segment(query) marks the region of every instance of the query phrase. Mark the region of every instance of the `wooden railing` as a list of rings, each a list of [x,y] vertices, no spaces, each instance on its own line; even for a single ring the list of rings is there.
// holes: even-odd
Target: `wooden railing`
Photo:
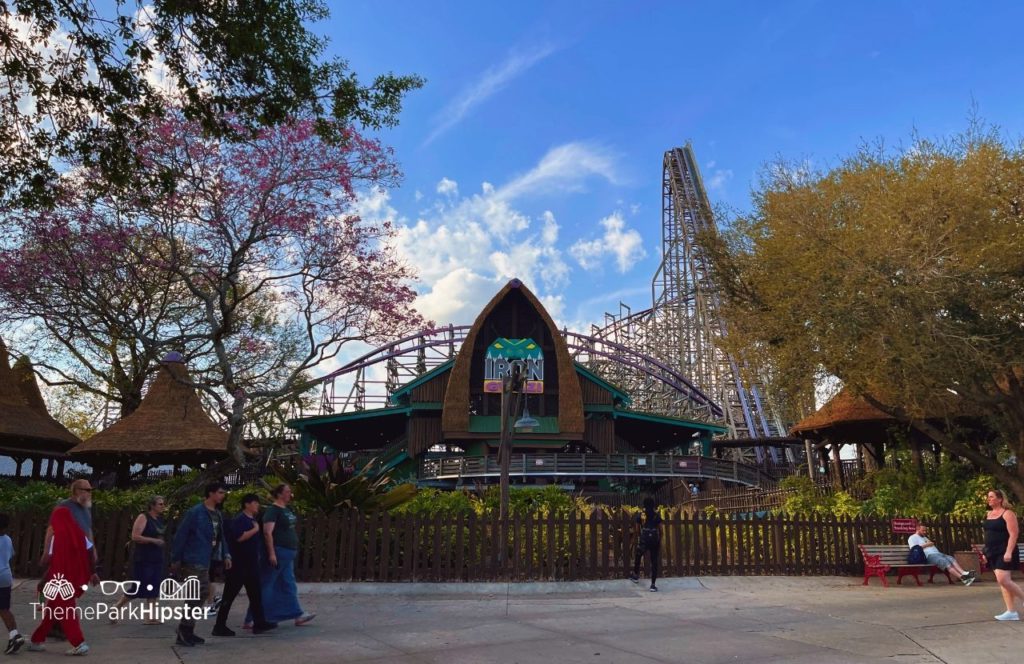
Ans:
[[[700,456],[681,456],[662,454],[530,453],[515,453],[511,457],[510,474],[515,477],[598,476],[669,478],[704,480],[713,478],[749,486],[759,486],[772,483],[772,479],[755,466]],[[438,458],[424,458],[419,475],[421,479],[452,479],[497,477],[501,474],[497,456],[453,456]]]
[[[497,516],[469,514],[423,516],[361,513],[353,510],[318,516],[300,516],[298,531],[300,541],[296,575],[302,581],[467,581],[623,579],[632,563],[637,538],[633,517],[621,510],[594,510],[591,514],[528,515],[500,521]],[[748,519],[727,515],[686,514],[674,511],[665,516],[660,557],[663,576],[727,575],[861,575],[864,567],[857,544],[906,544],[906,535],[892,533],[890,520],[776,516]],[[131,578],[127,541],[135,513],[126,511],[94,515],[96,544],[105,578]],[[41,550],[47,514],[11,514],[9,531],[16,555],[11,568],[17,577],[39,576],[40,571],[35,564]],[[951,554],[983,539],[982,522],[945,519],[930,521],[930,536],[942,551]],[[173,538],[174,523],[167,530]]]

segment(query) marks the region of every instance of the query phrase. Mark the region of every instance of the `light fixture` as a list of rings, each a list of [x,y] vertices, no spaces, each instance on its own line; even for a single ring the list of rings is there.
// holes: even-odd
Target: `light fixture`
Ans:
[[[539,427],[540,424],[538,420],[530,416],[527,405],[524,402],[524,408],[522,416],[513,424],[514,429],[522,433],[529,433],[533,431],[533,429]]]

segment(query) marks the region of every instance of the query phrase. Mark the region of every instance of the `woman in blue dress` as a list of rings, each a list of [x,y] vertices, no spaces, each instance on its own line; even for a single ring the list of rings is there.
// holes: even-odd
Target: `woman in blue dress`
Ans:
[[[133,599],[140,598],[145,599],[152,607],[158,597],[160,585],[165,577],[164,571],[165,525],[162,515],[166,508],[166,500],[161,496],[154,496],[149,500],[146,512],[139,514],[133,525],[131,539],[134,545],[133,572],[131,579],[138,582],[138,589],[131,593],[126,592],[115,607],[119,610]],[[160,624],[155,615],[143,622],[148,625]],[[110,622],[116,623],[118,613]]]

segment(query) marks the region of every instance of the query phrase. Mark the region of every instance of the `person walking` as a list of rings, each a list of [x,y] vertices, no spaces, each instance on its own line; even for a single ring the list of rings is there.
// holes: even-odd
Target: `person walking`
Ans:
[[[212,482],[205,487],[204,500],[188,510],[185,514],[176,532],[172,547],[170,572],[174,575],[179,575],[179,583],[193,576],[198,579],[199,589],[197,596],[185,600],[186,614],[179,623],[176,633],[176,645],[193,646],[205,643],[205,639],[195,634],[195,619],[192,614],[195,608],[202,608],[208,591],[210,566],[215,558],[215,550],[224,562],[225,570],[230,570],[232,564],[231,557],[225,546],[222,514],[216,507],[226,497],[226,491],[220,482]]]
[[[228,637],[235,636],[235,632],[227,627],[227,619],[234,601],[244,585],[249,601],[250,611],[254,619],[252,627],[254,634],[263,633],[278,626],[266,621],[262,605],[259,560],[262,541],[260,524],[255,520],[260,508],[259,498],[254,494],[246,494],[242,499],[242,511],[233,519],[229,521],[225,530],[232,561],[231,570],[226,572],[224,586],[215,626],[212,632],[213,636]]]
[[[660,545],[661,537],[660,528],[662,520],[657,511],[655,500],[651,497],[646,497],[643,502],[643,513],[637,515],[636,522],[639,533],[637,548],[634,561],[634,567],[629,579],[635,583],[639,583],[640,565],[645,552],[649,558],[651,584],[649,589],[651,593],[659,591],[656,585],[660,555]]]
[[[64,507],[69,510],[73,518],[83,532],[89,544],[87,548],[90,555],[93,572],[90,582],[94,585],[100,583],[99,574],[101,570],[93,534],[91,509],[93,489],[88,479],[74,479],[69,486],[70,494],[68,498],[61,501],[54,507]],[[52,527],[48,525],[44,538],[44,543],[41,556],[39,560],[39,568],[43,570],[42,577],[38,585],[39,597],[39,603],[44,603],[45,599],[42,595],[42,590],[45,580],[49,577],[48,570],[53,532]],[[62,640],[66,639],[60,622],[53,622],[50,637]]]
[[[296,530],[297,516],[287,507],[293,497],[291,487],[285,483],[272,488],[271,495],[274,503],[264,511],[263,528],[266,556],[261,567],[261,586],[264,611],[266,620],[273,623],[294,619],[295,626],[302,626],[314,619],[316,615],[305,613],[299,603],[297,585],[294,572],[294,562],[297,555],[298,539]],[[252,611],[246,613],[243,627],[247,629],[254,628]]]
[[[117,612],[110,622],[116,625],[120,609],[136,598],[145,599],[151,607],[155,606],[155,602],[159,595],[160,585],[164,578],[165,523],[162,516],[166,508],[166,500],[161,496],[152,496],[148,502],[146,511],[139,514],[133,524],[131,538],[134,547],[132,579],[138,583],[138,589],[133,593],[125,593],[115,606]],[[150,625],[160,625],[154,614],[153,618],[145,620],[143,624]]]
[[[48,569],[44,589],[47,599],[42,609],[42,620],[32,635],[28,651],[45,651],[44,643],[54,623],[59,621],[71,647],[65,654],[77,656],[88,654],[90,648],[84,638],[78,618],[76,599],[81,596],[88,581],[95,576],[93,568],[92,542],[85,534],[68,507],[62,505],[56,508],[51,515],[48,530],[48,547],[47,551]]]
[[[988,510],[984,524],[985,539],[982,560],[994,573],[1004,600],[1006,611],[993,617],[1000,621],[1020,621],[1019,612],[1015,609],[1017,600],[1024,602],[1024,590],[1012,580],[1012,571],[1020,568],[1020,558],[1017,543],[1019,531],[1017,518],[1003,492],[999,490],[990,490],[987,494]]]
[[[9,633],[9,638],[4,654],[14,654],[24,645],[25,640],[18,630],[16,620],[11,610],[11,595],[13,584],[13,576],[10,563],[14,556],[13,542],[7,533],[9,518],[7,514],[0,514],[0,617]]]

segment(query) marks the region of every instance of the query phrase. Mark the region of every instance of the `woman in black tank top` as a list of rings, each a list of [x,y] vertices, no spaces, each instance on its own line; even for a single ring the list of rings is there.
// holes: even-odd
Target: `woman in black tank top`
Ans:
[[[994,573],[1001,590],[1006,608],[1005,612],[994,617],[998,621],[1016,621],[1020,619],[1016,606],[1018,601],[1024,602],[1024,592],[1019,585],[1012,581],[1012,571],[1018,569],[1020,565],[1019,550],[1017,544],[1019,532],[1017,516],[1012,510],[1002,491],[993,489],[986,494],[989,508],[984,525],[985,536],[983,560]]]

